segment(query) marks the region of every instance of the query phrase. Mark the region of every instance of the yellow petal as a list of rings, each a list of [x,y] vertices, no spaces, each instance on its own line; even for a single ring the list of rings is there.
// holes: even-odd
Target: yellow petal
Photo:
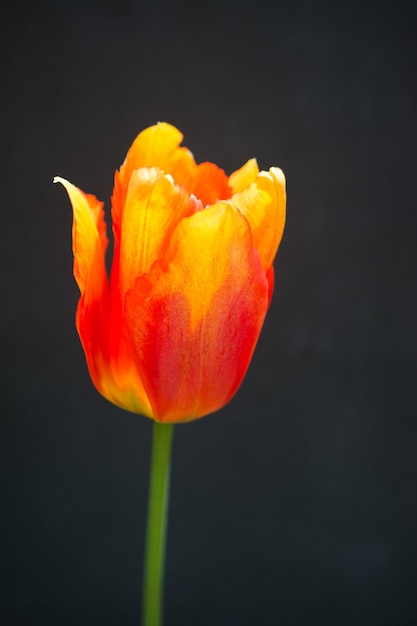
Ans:
[[[149,273],[138,279],[126,298],[126,317],[132,348],[137,356],[138,367],[156,419],[160,421],[180,422],[196,418],[221,408],[235,393],[248,367],[268,306],[268,284],[257,254],[252,246],[251,235],[247,222],[229,203],[223,202],[198,212],[182,221],[174,232],[162,261],[156,263]]]
[[[187,193],[173,184],[172,178],[156,168],[144,168],[133,171],[129,183],[124,210],[122,216],[120,250],[120,286],[122,295],[132,288],[137,277],[149,271],[153,263],[162,256],[164,246],[178,222],[185,216],[191,214],[197,205],[195,201],[189,198]]]
[[[238,193],[242,191],[255,181],[258,174],[259,170],[256,159],[252,158],[245,163],[241,168],[232,173],[229,177],[229,185],[231,188],[233,194]]]
[[[177,151],[184,156],[187,161],[193,163],[194,161],[192,154],[186,147],[178,148],[183,138],[182,134],[177,128],[167,123],[163,122],[147,128],[140,133],[134,141],[127,154],[125,162],[122,166],[132,171],[140,167],[153,166],[169,172],[173,162],[176,163],[178,159],[176,156]]]
[[[227,283],[234,281],[231,267],[236,265],[244,250],[246,254],[251,246],[250,235],[244,220],[227,202],[220,202],[196,213],[191,217],[182,221],[174,232],[163,260],[163,268],[170,264],[170,271],[156,278],[157,270],[154,278],[156,282],[155,288],[160,294],[174,291],[180,293],[186,298],[190,313],[190,328],[192,332],[205,316],[216,293]]]
[[[279,168],[273,167],[267,172],[263,171],[258,174],[255,181],[242,191],[232,196],[231,202],[247,219],[251,228],[254,247],[258,250],[263,268],[267,272],[272,264],[283,234],[286,211],[285,176]]]
[[[123,342],[116,358],[113,358],[104,360],[100,353],[94,354],[94,363],[97,363],[98,376],[92,378],[98,391],[107,399],[114,404],[128,411],[141,414],[152,418],[152,410],[142,382],[130,350],[124,341]],[[92,375],[92,369],[90,366],[90,372]]]
[[[73,242],[74,264],[74,275],[82,295],[86,293],[86,298],[91,299],[100,295],[107,281],[105,265],[105,253],[108,243],[104,218],[103,203],[99,201],[92,195],[85,193],[65,179],[58,176],[53,180],[62,184],[67,192],[73,208]]]
[[[186,147],[178,147],[183,138],[182,133],[172,125],[165,123],[159,123],[142,131],[133,142],[120,169],[115,176],[115,182],[112,200],[112,213],[113,227],[116,239],[119,238],[121,218],[132,171],[145,167],[155,167],[173,176],[175,182],[188,188],[195,175],[196,164],[191,153]]]
[[[213,163],[205,162],[197,165],[191,152],[185,147],[180,146],[183,137],[182,133],[173,126],[166,123],[158,123],[157,125],[147,128],[138,135],[128,152],[125,161],[115,176],[115,182],[112,200],[112,212],[113,226],[116,242],[120,240],[120,227],[130,179],[134,171],[143,167],[155,167],[172,176],[174,183],[186,189],[189,194],[194,194],[206,206],[219,200],[228,199],[231,195],[231,189],[226,175],[223,170]]]

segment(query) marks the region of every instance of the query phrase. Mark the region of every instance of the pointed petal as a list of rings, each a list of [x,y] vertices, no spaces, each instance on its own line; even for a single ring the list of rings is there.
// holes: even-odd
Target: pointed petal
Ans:
[[[132,288],[137,277],[149,271],[153,263],[162,256],[165,244],[177,224],[183,217],[192,213],[197,206],[195,201],[190,199],[187,193],[173,184],[172,178],[156,168],[141,168],[132,172],[127,193],[121,228],[120,255],[120,287],[122,295]]]
[[[99,201],[92,195],[86,194],[66,180],[60,177],[55,177],[53,182],[59,182],[65,187],[73,208],[73,242],[74,264],[74,275],[82,295],[88,290],[88,298],[98,297],[107,282],[105,263],[105,253],[108,243],[104,218],[103,203]]]
[[[126,315],[133,348],[155,418],[159,421],[184,421],[197,418],[221,408],[233,395],[243,379],[261,329],[268,305],[268,284],[257,254],[252,246],[250,232],[246,221],[229,203],[219,203],[182,220],[174,232],[163,260],[154,265],[149,274],[138,279],[126,298]]]
[[[285,176],[279,168],[273,167],[268,172],[264,171],[258,174],[255,181],[247,188],[232,197],[231,202],[247,219],[251,228],[254,246],[258,251],[265,273],[272,264],[282,237],[285,221],[286,205]]]
[[[259,174],[259,170],[256,159],[252,158],[245,163],[241,168],[232,173],[229,177],[229,186],[231,187],[233,194],[238,193],[242,191],[255,181],[258,174]]]
[[[103,203],[99,202],[93,195],[86,194],[66,180],[60,177],[55,177],[53,182],[60,182],[66,189],[73,208],[73,235],[74,275],[79,287],[81,294],[76,313],[76,325],[85,354],[87,363],[92,380],[97,389],[102,393],[103,364],[105,360],[107,340],[108,292],[108,284],[105,263],[105,253],[107,245],[106,229],[104,220]]]

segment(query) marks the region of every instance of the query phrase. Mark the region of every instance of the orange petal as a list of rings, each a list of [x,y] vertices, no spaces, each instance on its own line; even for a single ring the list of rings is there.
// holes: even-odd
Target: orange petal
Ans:
[[[82,295],[87,291],[87,299],[98,298],[107,282],[105,264],[105,253],[108,243],[104,218],[103,203],[99,201],[92,195],[86,194],[65,179],[57,176],[53,180],[62,184],[67,192],[73,208],[73,242],[74,264],[74,275]]]
[[[115,182],[112,200],[112,217],[115,236],[118,240],[120,231],[121,215],[124,206],[130,178],[134,170],[144,167],[155,167],[173,176],[175,182],[187,188],[194,179],[197,166],[191,153],[186,147],[178,147],[183,138],[182,133],[172,125],[165,123],[159,123],[142,131],[134,141],[127,154],[125,161],[115,176]]]
[[[141,168],[132,172],[127,192],[126,201],[122,217],[120,242],[115,242],[111,279],[110,304],[106,341],[107,352],[101,367],[100,392],[110,401],[125,409],[152,417],[152,410],[136,364],[136,359],[131,349],[126,328],[126,321],[123,308],[125,292],[133,286],[137,277],[148,271],[152,265],[162,254],[166,241],[181,218],[201,208],[201,204],[193,198],[189,198],[186,192],[173,185],[172,178],[156,168]]]
[[[245,163],[241,168],[232,173],[229,177],[229,185],[232,190],[233,194],[238,193],[242,191],[255,181],[258,174],[259,174],[259,170],[256,159],[252,158]]]
[[[183,136],[181,132],[172,125],[165,123],[159,123],[146,129],[139,134],[128,151],[125,161],[115,176],[115,182],[112,200],[112,210],[113,228],[116,241],[120,240],[120,227],[130,179],[134,171],[143,167],[155,167],[172,176],[174,183],[183,187],[188,193],[193,194],[206,206],[222,199],[228,199],[231,195],[231,189],[228,182],[228,178],[222,169],[212,163],[207,162],[197,165],[191,152],[185,147],[180,146]]]
[[[60,177],[55,177],[53,182],[59,182],[65,187],[73,208],[73,235],[74,275],[81,293],[76,315],[76,325],[84,350],[90,374],[94,384],[100,391],[101,369],[98,360],[101,354],[105,352],[106,322],[108,310],[108,284],[105,263],[105,253],[107,245],[106,229],[104,219],[103,203],[99,202],[94,196],[86,194],[66,180]]]
[[[267,172],[263,171],[258,174],[255,181],[247,188],[232,197],[231,202],[247,219],[251,228],[254,247],[258,250],[263,268],[266,272],[272,264],[282,236],[285,222],[286,206],[285,177],[279,168],[273,167]]]
[[[107,244],[105,229],[103,206],[94,196],[85,194],[79,189],[64,179],[57,177],[53,181],[62,183],[66,189],[72,204],[74,217],[73,230],[74,274],[81,292],[81,297],[78,304],[76,318],[76,326],[83,346],[90,375],[95,386],[102,395],[115,404],[129,410],[151,416],[150,405],[129,347],[123,337],[123,322],[121,316],[110,303],[104,257]],[[110,340],[117,334],[117,351]]]
[[[261,329],[268,305],[268,284],[257,254],[252,247],[250,232],[246,220],[227,203],[219,203],[182,220],[174,232],[163,260],[154,265],[149,274],[138,279],[133,290],[126,295],[126,316],[133,349],[136,355],[138,367],[152,406],[154,417],[159,421],[179,422],[197,418],[221,408],[235,393],[247,369]]]
[[[182,133],[176,128],[168,123],[163,122],[147,128],[140,133],[133,143],[127,154],[126,159],[122,167],[130,177],[130,173],[136,168],[153,166],[163,170],[172,174],[172,167],[177,168],[181,161],[181,165],[195,167],[195,163],[191,153],[186,147],[179,147],[183,139]]]
[[[117,358],[108,359],[104,359],[100,353],[95,354],[94,363],[98,365],[97,369],[98,373],[96,378],[92,378],[98,391],[107,399],[114,404],[128,411],[150,417],[152,417],[152,410],[140,376],[133,359],[129,346],[123,341],[118,352]]]
[[[107,291],[101,299],[93,302],[88,305],[81,299],[77,310],[76,325],[83,346],[90,375],[97,390],[109,401],[126,410],[148,416],[152,416],[152,410],[129,345],[123,333],[123,322],[120,317],[117,321],[110,313],[110,306]],[[110,335],[119,334],[119,343],[116,350],[111,349]]]
[[[194,212],[197,205],[184,190],[173,185],[172,178],[156,168],[141,168],[132,172],[128,188],[121,226],[120,257],[120,287],[122,294],[133,287],[137,277],[149,271],[153,263],[161,257],[166,242],[169,238],[173,230],[181,218]]]
[[[204,207],[221,200],[229,199],[233,192],[229,186],[228,178],[223,170],[216,165],[210,162],[205,162],[198,165],[194,181],[191,185],[190,190],[202,203]]]

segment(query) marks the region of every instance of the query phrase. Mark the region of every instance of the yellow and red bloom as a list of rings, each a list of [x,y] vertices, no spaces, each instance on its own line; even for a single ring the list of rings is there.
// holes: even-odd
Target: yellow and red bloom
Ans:
[[[274,166],[267,172],[259,172],[255,158],[229,176],[213,163],[196,164],[190,150],[180,146],[182,134],[170,124],[160,123],[141,132],[133,143],[120,170],[116,172],[112,204],[114,251],[110,280],[105,265],[107,242],[103,203],[60,177],[53,179],[66,187],[73,209],[73,235],[74,275],[81,293],[76,316],[76,323],[93,383],[105,398],[124,409],[148,416],[160,422],[181,422],[196,419],[219,409],[231,399],[245,375],[263,324],[273,291],[273,261],[284,230],[286,198],[284,174]]]

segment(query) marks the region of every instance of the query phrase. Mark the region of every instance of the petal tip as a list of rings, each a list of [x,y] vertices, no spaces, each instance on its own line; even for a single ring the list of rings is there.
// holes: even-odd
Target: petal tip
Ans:
[[[286,179],[284,174],[282,170],[278,167],[270,167],[269,171],[273,178],[285,189],[286,187]]]

